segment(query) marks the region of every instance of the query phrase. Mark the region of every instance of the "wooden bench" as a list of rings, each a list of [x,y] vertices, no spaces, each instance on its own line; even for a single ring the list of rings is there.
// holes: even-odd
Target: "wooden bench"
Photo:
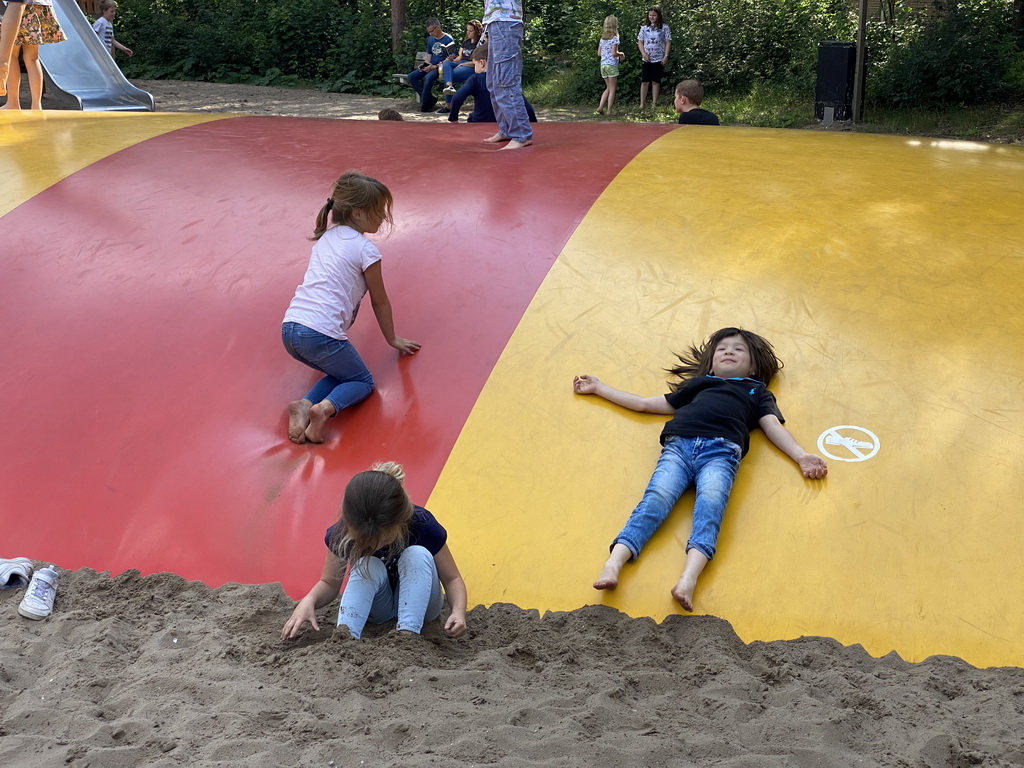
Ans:
[[[416,53],[415,60],[415,67],[418,68],[422,63],[429,62],[430,56],[428,52],[422,51]],[[408,77],[408,73],[396,73],[391,76],[404,85],[411,86]]]

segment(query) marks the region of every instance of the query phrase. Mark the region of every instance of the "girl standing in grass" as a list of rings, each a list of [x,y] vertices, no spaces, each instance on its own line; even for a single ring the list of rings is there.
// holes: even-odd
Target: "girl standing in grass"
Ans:
[[[620,62],[626,57],[619,50],[618,22],[617,17],[610,15],[604,19],[602,35],[598,47],[598,54],[600,61],[600,71],[606,86],[600,98],[597,114],[604,114],[607,108],[607,115],[612,116]]]

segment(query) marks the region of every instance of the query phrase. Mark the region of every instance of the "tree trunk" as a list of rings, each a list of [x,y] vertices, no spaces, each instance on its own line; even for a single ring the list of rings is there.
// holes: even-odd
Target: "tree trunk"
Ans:
[[[391,0],[391,40],[392,50],[394,54],[402,53],[402,37],[406,23],[406,15],[407,7],[406,0]]]

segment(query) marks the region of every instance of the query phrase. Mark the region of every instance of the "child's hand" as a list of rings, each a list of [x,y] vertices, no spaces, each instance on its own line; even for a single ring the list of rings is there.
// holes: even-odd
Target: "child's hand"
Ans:
[[[466,619],[464,613],[453,612],[447,620],[444,626],[444,631],[449,637],[456,638],[461,637],[466,631]]]
[[[574,393],[586,395],[593,394],[597,391],[600,381],[595,377],[588,375],[579,375],[574,378],[573,387]]]
[[[281,633],[281,640],[291,639],[295,638],[300,628],[306,623],[310,623],[314,630],[318,631],[320,629],[316,620],[315,611],[312,606],[303,599],[296,606],[291,616],[284,626]]]
[[[399,351],[403,355],[413,355],[422,347],[419,343],[412,340],[399,337],[396,337],[389,342],[391,346]]]
[[[827,474],[828,470],[826,462],[819,456],[812,454],[805,454],[798,459],[798,464],[804,476],[811,479],[819,479],[824,478]]]
[[[619,52],[618,54],[618,58],[619,62],[624,62],[626,58],[626,54],[623,52]]]

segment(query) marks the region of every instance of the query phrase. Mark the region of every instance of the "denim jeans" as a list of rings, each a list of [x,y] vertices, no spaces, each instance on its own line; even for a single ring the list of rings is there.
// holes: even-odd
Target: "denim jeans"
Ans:
[[[443,83],[448,83],[457,84],[465,81],[473,74],[475,70],[473,66],[464,62],[457,62],[445,60],[441,65]]]
[[[350,342],[334,339],[298,323],[287,322],[282,325],[282,338],[285,348],[291,356],[308,366],[325,374],[304,397],[314,405],[326,399],[334,405],[336,413],[365,399],[374,390],[374,382],[372,377],[355,348]]]
[[[381,623],[397,618],[397,629],[420,633],[424,623],[440,616],[443,600],[441,588],[433,556],[422,546],[414,545],[407,548],[398,559],[398,582],[396,588],[392,589],[385,564],[377,557],[364,558],[353,565],[341,602],[337,623],[348,627],[354,638],[359,638],[367,621]]]
[[[425,72],[417,68],[408,74],[408,78],[411,85],[418,95],[421,109],[421,111],[429,111],[436,102],[436,98],[433,96],[432,89],[438,78],[439,73],[437,69]]]
[[[650,481],[642,499],[613,543],[621,543],[628,547],[635,559],[649,539],[668,516],[672,508],[689,486],[695,483],[696,491],[692,530],[685,550],[696,548],[710,560],[714,557],[717,538],[726,506],[740,462],[742,451],[739,445],[722,438],[697,438],[670,437],[666,441]]]
[[[500,134],[515,141],[524,142],[532,139],[532,132],[522,93],[522,45],[524,26],[522,22],[495,21],[488,24],[488,67],[486,80]]]

